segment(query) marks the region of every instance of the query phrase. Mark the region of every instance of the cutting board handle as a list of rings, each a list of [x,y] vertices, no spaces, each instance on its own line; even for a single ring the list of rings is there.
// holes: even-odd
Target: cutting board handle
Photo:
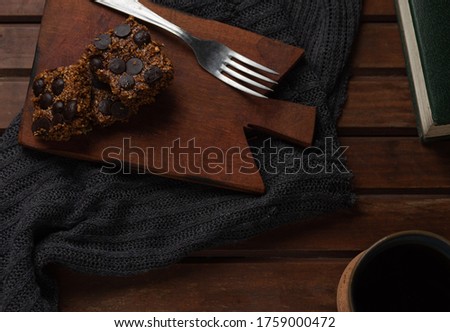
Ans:
[[[313,140],[316,117],[316,108],[299,104],[283,101],[270,99],[266,100],[258,99],[248,118],[248,127],[258,130],[302,146],[310,146]]]

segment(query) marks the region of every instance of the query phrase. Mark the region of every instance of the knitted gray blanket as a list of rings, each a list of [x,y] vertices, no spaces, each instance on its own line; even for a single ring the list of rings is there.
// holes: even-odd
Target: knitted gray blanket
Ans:
[[[60,264],[78,271],[109,275],[124,275],[142,272],[176,262],[193,251],[247,238],[286,223],[295,222],[330,211],[351,206],[354,199],[351,189],[351,173],[347,171],[337,137],[336,123],[346,96],[347,74],[347,63],[359,21],[361,0],[231,0],[157,0],[155,2],[207,18],[217,20],[304,48],[307,55],[279,86],[272,97],[319,107],[314,145],[316,149],[306,156],[299,147],[288,158],[266,158],[264,147],[256,157],[261,165],[270,164],[270,173],[262,166],[262,174],[268,192],[261,197],[181,182],[151,175],[108,175],[100,172],[100,166],[86,162],[79,162],[24,149],[17,142],[19,117],[15,119],[1,138],[0,147],[0,310],[5,311],[57,311],[58,302],[56,282],[44,267],[50,264]],[[312,161],[314,172],[289,172],[294,162],[311,166]],[[273,139],[270,146],[278,148],[289,147],[288,143]],[[267,138],[262,136],[251,145],[261,148]]]

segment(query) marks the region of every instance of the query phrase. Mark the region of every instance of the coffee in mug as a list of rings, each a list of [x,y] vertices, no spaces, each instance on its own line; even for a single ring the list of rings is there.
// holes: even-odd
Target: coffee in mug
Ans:
[[[411,231],[399,233],[386,237],[358,256],[348,266],[341,279],[338,289],[338,311],[387,312],[445,312],[450,311],[450,243],[443,238],[431,233],[419,231]]]

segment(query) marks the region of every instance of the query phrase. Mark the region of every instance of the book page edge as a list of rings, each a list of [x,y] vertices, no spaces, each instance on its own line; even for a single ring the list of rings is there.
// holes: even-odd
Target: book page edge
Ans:
[[[431,109],[426,86],[424,74],[417,41],[414,28],[409,0],[397,0],[397,5],[402,23],[404,38],[406,45],[405,49],[407,53],[413,83],[412,86],[414,90],[417,106],[417,111],[420,118],[420,124],[423,136],[427,137],[431,134],[430,130],[433,126],[433,122]]]

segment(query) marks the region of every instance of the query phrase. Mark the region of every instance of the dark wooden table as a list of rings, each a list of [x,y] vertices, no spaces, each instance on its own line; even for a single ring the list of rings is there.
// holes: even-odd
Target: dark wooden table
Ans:
[[[190,257],[171,267],[137,276],[124,278],[89,276],[58,268],[56,272],[60,287],[60,309],[64,311],[330,311],[336,310],[336,289],[341,274],[351,259],[378,239],[394,232],[413,229],[427,230],[450,238],[450,142],[441,142],[430,145],[422,145],[418,138],[393,0],[365,0],[364,15],[352,62],[353,76],[349,86],[349,97],[339,124],[339,131],[343,145],[349,146],[348,157],[349,164],[354,173],[354,185],[359,200],[353,209],[332,214],[297,225],[286,226],[236,245],[194,253]],[[0,2],[0,129],[4,130],[23,105],[45,0],[10,0]]]

